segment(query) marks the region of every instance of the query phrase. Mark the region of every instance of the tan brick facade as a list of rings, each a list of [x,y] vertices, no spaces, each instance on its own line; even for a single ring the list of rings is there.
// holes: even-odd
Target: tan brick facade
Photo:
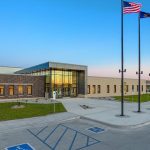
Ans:
[[[95,77],[89,76],[88,79],[88,84],[87,88],[88,92],[87,97],[103,97],[116,96],[120,96],[121,94],[121,80],[118,78],[101,77]],[[138,80],[136,79],[125,79],[124,82],[125,86],[124,94],[127,95],[137,95],[138,93]],[[142,94],[146,93],[146,80],[141,80],[141,92]],[[90,90],[89,92],[89,88],[90,86]]]

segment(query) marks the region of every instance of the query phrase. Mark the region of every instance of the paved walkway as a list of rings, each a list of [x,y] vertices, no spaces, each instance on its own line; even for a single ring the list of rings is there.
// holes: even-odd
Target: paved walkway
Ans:
[[[84,98],[73,98],[69,99],[62,99],[58,101],[61,101],[63,103],[67,110],[67,111],[77,115],[83,116],[82,117],[90,120],[94,120],[108,125],[112,125],[118,127],[138,127],[142,125],[150,124],[150,102],[142,103],[142,113],[137,113],[137,103],[125,103],[125,117],[121,117],[119,116],[121,111],[120,108],[121,105],[120,102],[105,100],[92,99]],[[86,106],[90,107],[87,109],[85,109]]]
[[[54,124],[67,121],[75,119],[78,119],[79,117],[78,115],[67,112],[63,112],[65,113],[60,113],[48,115],[47,116],[37,117],[22,119],[7,121],[1,121],[0,124],[0,133],[4,133],[11,132],[12,128],[14,130],[12,131],[17,130],[22,130],[28,128],[33,128],[38,126],[40,127],[48,124],[49,123],[51,124],[56,123]]]

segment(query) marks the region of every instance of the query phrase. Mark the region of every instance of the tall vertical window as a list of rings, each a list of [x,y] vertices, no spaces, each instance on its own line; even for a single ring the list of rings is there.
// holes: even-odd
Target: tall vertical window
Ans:
[[[107,85],[107,93],[110,93],[110,85]]]
[[[90,85],[88,85],[88,94],[90,94]]]
[[[27,88],[27,95],[32,95],[32,85],[28,85]]]
[[[14,87],[15,86],[11,85],[9,87],[9,95],[12,96],[14,95]]]
[[[142,84],[142,93],[144,90],[144,88]]]
[[[138,91],[139,86],[137,84],[137,93]]]
[[[126,85],[126,92],[129,92],[129,87],[130,86]]]
[[[99,85],[97,86],[98,92],[99,93],[101,93],[101,85]]]
[[[132,92],[134,92],[134,85],[132,85]]]
[[[22,85],[18,85],[18,93],[19,95],[23,95],[23,86]]]
[[[4,94],[4,86],[2,85],[0,85],[0,96],[3,96]]]
[[[96,87],[97,86],[93,85],[92,92],[94,95],[96,92]]]
[[[117,88],[115,84],[114,86],[114,93],[118,92],[117,91]]]

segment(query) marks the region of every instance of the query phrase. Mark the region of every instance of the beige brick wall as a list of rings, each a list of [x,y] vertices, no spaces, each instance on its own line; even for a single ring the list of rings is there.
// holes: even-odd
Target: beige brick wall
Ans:
[[[87,94],[87,97],[103,97],[116,96],[120,96],[121,94],[121,80],[118,78],[101,77],[95,77],[89,76],[88,79],[88,85],[90,85],[90,94]],[[138,80],[136,79],[125,79],[124,81],[125,85],[126,85],[124,89],[125,89],[124,94],[127,95],[137,95],[138,93],[137,88],[138,84]],[[142,94],[146,93],[146,80],[141,80],[141,92]],[[96,87],[96,93],[93,93],[93,85],[97,86]],[[98,91],[98,85],[102,86],[101,87],[101,90],[99,94]],[[110,90],[108,94],[107,89],[107,85],[109,85],[109,90]],[[116,94],[114,91],[114,85],[116,85]],[[132,93],[132,85],[134,85],[134,90]],[[143,86],[143,92],[142,89],[142,84]],[[127,85],[128,87],[128,93],[127,90]]]

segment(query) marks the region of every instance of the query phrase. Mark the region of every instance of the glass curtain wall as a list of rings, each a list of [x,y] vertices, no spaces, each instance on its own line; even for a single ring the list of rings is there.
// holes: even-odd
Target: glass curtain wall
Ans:
[[[75,71],[59,70],[52,70],[51,74],[52,80],[52,92],[55,91],[57,92],[57,96],[60,97],[75,96],[77,96],[77,72]]]
[[[48,92],[52,98],[53,92],[54,91],[58,92],[57,93],[57,98],[66,97],[71,97],[69,96],[73,97],[77,96],[77,80],[78,82],[77,75],[77,71],[60,70],[59,70],[51,69],[53,70],[49,70],[49,75],[47,72],[46,77],[46,92]]]

